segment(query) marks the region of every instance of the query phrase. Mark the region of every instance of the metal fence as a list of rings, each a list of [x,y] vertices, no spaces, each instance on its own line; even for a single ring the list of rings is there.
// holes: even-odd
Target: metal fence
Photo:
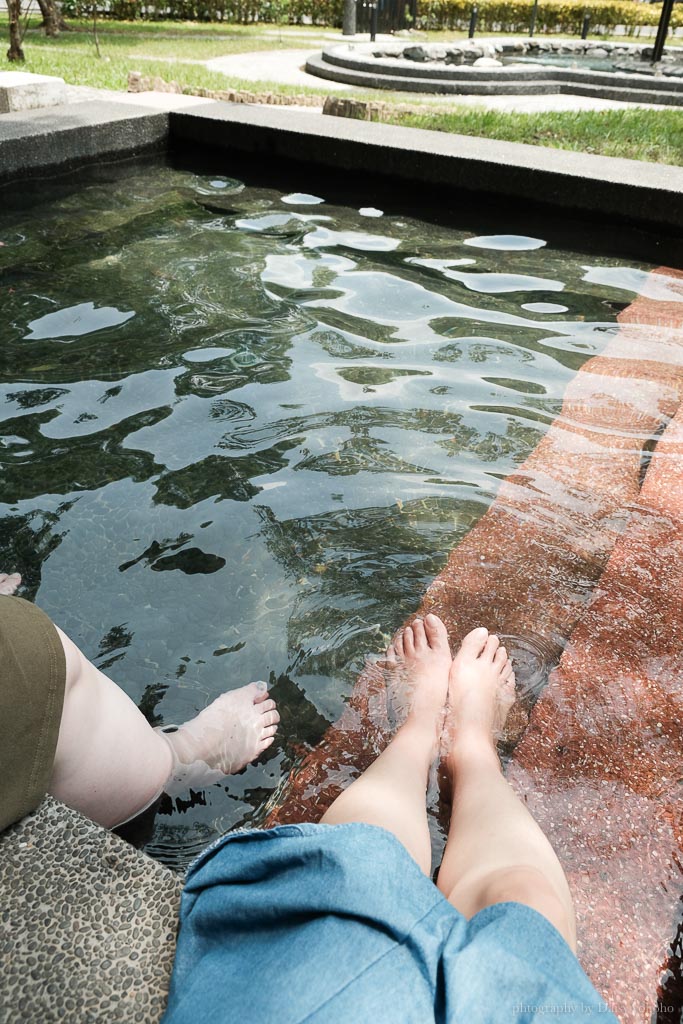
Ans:
[[[373,13],[373,8],[376,8],[376,31],[383,33],[390,33],[398,30],[411,28],[414,23],[417,11],[417,0],[356,0],[357,32],[362,33],[370,32],[372,27]]]

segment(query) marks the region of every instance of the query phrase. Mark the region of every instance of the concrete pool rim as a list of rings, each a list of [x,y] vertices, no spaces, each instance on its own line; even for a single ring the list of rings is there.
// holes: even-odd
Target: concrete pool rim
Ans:
[[[307,59],[306,72],[323,79],[366,88],[446,95],[524,95],[569,94],[622,101],[683,106],[683,69],[677,49],[669,48],[665,55],[667,62],[661,64],[661,74],[649,74],[645,63],[642,71],[607,71],[555,66],[541,63],[543,57],[590,56],[591,52],[606,58],[613,52],[617,58],[640,57],[652,49],[649,45],[582,42],[550,42],[527,39],[498,41],[482,39],[455,42],[450,44],[394,45],[363,43],[337,43]],[[474,58],[512,58],[516,55],[524,59],[528,53],[540,62],[480,67],[473,63]],[[403,53],[424,50],[424,58],[406,59]],[[668,72],[675,66],[680,69],[675,75]]]
[[[209,102],[186,111],[167,113],[114,101],[77,103],[0,117],[0,186],[47,177],[103,161],[149,155],[217,153],[262,169],[302,168],[312,175],[387,182],[403,189],[415,205],[441,195],[452,206],[466,208],[472,199],[518,209],[532,208],[554,215],[581,218],[590,226],[610,224],[627,233],[645,232],[662,242],[653,258],[671,262],[683,249],[683,168],[395,126],[282,109]]]

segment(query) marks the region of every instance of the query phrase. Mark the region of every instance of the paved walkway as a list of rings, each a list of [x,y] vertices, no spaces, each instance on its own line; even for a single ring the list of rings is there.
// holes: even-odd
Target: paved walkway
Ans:
[[[325,80],[307,73],[304,69],[307,59],[320,51],[327,42],[321,40],[321,45],[314,49],[290,49],[257,51],[216,58],[203,62],[207,69],[250,82],[264,82],[292,86],[314,88],[322,94],[361,91],[357,87]]]

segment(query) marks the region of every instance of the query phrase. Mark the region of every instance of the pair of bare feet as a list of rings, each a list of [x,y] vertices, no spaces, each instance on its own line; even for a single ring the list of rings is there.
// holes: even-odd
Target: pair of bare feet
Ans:
[[[447,761],[455,746],[461,749],[466,745],[494,751],[508,713],[515,699],[515,679],[512,664],[498,638],[483,627],[475,629],[466,635],[455,657],[451,655],[446,628],[437,615],[429,614],[423,619],[416,619],[398,634],[380,662],[387,674],[387,691],[390,708],[404,725],[418,736],[432,760],[439,751]]]
[[[456,744],[461,751],[467,744],[494,750],[495,739],[514,700],[514,672],[504,647],[484,628],[475,629],[466,636],[455,658],[451,656],[446,628],[437,616],[430,614],[406,627],[388,648],[383,661],[387,674],[389,700],[430,760],[437,754],[439,743],[448,757]],[[264,682],[254,682],[222,695],[194,718],[170,732],[161,733],[171,750],[171,772],[166,787],[171,792],[217,781],[222,776],[238,772],[272,745],[280,716]],[[18,574],[0,573],[0,595],[13,595],[22,581]]]

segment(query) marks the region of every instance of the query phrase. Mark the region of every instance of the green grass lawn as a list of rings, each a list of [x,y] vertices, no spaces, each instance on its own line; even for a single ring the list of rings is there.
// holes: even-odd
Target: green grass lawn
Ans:
[[[215,57],[267,49],[284,49],[315,48],[315,42],[307,43],[306,35],[316,40],[320,38],[320,30],[303,30],[303,38],[280,32],[276,26],[248,26],[167,22],[126,22],[98,21],[97,30],[102,58],[97,56],[91,22],[69,19],[70,30],[53,39],[46,38],[38,27],[40,19],[34,18],[30,22],[24,41],[25,63],[21,70],[42,74],[58,75],[71,84],[118,90],[126,90],[128,71],[134,70],[176,81],[188,89],[202,87],[211,89],[246,88],[256,91],[255,83],[243,83],[207,69],[200,63]],[[299,92],[325,93],[324,82],[319,90],[278,87],[278,91],[288,94]],[[0,16],[0,34],[7,39],[7,19],[4,11]],[[2,59],[0,65],[1,70],[17,70],[17,66]],[[264,84],[264,89],[272,89],[272,84]]]
[[[598,111],[555,112],[527,114],[461,107],[450,111],[433,110],[415,114],[396,114],[383,119],[399,124],[414,127],[590,153],[677,165],[683,165],[683,110],[618,109]]]
[[[51,40],[42,35],[37,18],[31,19],[24,42],[26,63],[20,67],[25,71],[62,76],[68,83],[115,90],[126,90],[128,71],[140,70],[143,74],[176,81],[185,89],[242,89],[253,92],[270,91],[287,95],[306,93],[325,96],[330,88],[324,80],[314,87],[285,86],[266,81],[248,82],[207,70],[201,63],[214,57],[265,50],[316,48],[328,30],[313,28],[170,22],[97,22],[101,58],[97,55],[90,21],[69,20],[70,30]],[[409,126],[678,165],[683,165],[683,110],[628,110],[523,114],[472,108],[441,100],[437,109],[432,98],[417,99],[405,94],[358,89],[348,95],[394,103],[424,106],[424,112],[389,115],[384,119]],[[433,40],[462,38],[465,33],[419,33],[420,38]],[[0,13],[0,36],[7,38],[7,16]],[[15,70],[19,67],[0,58],[0,69]]]

